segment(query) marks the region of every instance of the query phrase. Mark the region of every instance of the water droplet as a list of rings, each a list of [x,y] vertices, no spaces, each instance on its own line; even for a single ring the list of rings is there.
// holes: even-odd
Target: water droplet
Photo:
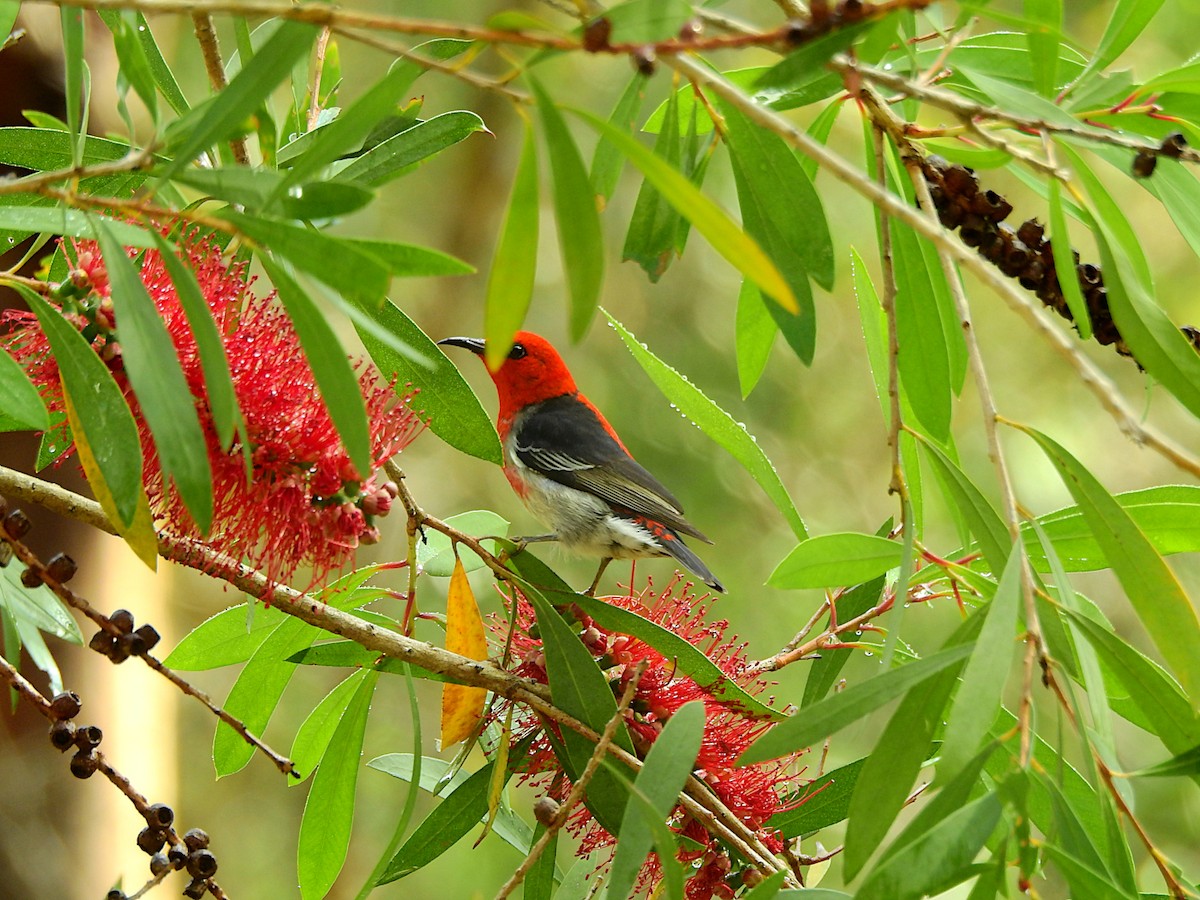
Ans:
[[[869,651],[865,651],[865,656],[867,657],[871,657],[874,655],[873,652]]]
[[[862,634],[863,633],[861,629],[855,631],[855,635],[857,636],[861,636]]]
[[[294,199],[301,199],[305,193],[302,185],[295,185],[288,189],[288,196]]]

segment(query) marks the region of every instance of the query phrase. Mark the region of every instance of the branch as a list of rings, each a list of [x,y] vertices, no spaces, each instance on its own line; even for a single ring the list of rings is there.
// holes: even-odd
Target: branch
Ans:
[[[194,10],[191,15],[195,34],[201,49],[210,83],[214,94],[219,94],[226,89],[227,83],[217,37],[211,16],[207,11]],[[240,165],[249,165],[249,157],[245,137],[239,137],[229,142],[235,161]]]

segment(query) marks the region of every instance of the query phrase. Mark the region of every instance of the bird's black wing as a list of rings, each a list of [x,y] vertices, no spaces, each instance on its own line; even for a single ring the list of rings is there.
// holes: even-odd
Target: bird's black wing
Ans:
[[[561,484],[596,496],[619,509],[657,521],[677,531],[707,542],[707,538],[683,517],[681,505],[666,487],[624,451],[604,427],[594,412],[573,394],[542,402],[527,411],[516,424],[514,431],[514,451],[518,460],[527,467]]]

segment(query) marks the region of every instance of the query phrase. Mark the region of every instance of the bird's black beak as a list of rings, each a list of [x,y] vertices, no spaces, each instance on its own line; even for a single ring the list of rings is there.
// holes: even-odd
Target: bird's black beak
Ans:
[[[457,336],[443,339],[437,342],[439,346],[452,346],[461,347],[469,350],[477,355],[484,354],[485,344],[484,339],[467,337]]]

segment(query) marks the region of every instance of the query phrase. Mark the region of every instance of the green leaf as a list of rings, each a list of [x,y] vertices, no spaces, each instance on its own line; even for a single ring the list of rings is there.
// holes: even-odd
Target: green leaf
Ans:
[[[939,475],[948,495],[977,541],[992,571],[997,572],[1002,570],[1008,557],[1010,545],[1009,533],[1000,516],[980,490],[941,448],[919,434],[918,439],[926,452],[925,456]]]
[[[684,219],[647,176],[643,181],[637,196],[622,252],[622,259],[635,261],[645,272],[652,283],[656,283],[678,252],[677,237]],[[660,131],[654,145],[654,155],[685,177],[683,149],[677,118],[673,113],[675,100],[673,93],[668,99],[669,118],[666,126]]]
[[[79,645],[83,643],[82,635],[72,613],[44,583],[31,589],[21,584],[21,575],[27,569],[23,563],[13,560],[0,569],[0,605],[7,609],[18,624],[24,623],[63,640]]]
[[[624,157],[621,152],[611,141],[601,136],[594,153],[590,174],[592,188],[597,197],[598,208],[603,211],[614,192],[624,164]],[[636,73],[623,92],[608,120],[611,126],[622,133],[632,132],[635,119],[645,99],[645,88],[648,78],[640,73]]]
[[[1062,612],[1067,616],[1074,629],[1090,642],[1106,665],[1117,677],[1129,693],[1132,700],[1146,717],[1150,726],[1170,752],[1181,755],[1200,742],[1200,723],[1189,699],[1174,681],[1154,663],[1104,626],[1073,610],[1063,608]]]
[[[1064,875],[1075,896],[1094,898],[1098,900],[1127,900],[1129,895],[1110,880],[1108,876],[1099,872],[1076,859],[1055,845],[1047,843],[1042,848],[1047,857]]]
[[[574,603],[601,626],[612,632],[633,636],[653,647],[665,658],[671,659],[677,674],[691,679],[717,702],[742,716],[780,721],[786,718],[784,714],[771,708],[749,693],[728,677],[699,649],[677,634],[633,612],[586,595],[574,594],[561,598],[563,602]],[[532,558],[527,553],[514,558],[514,564],[525,577],[537,583],[537,579],[522,565]]]
[[[170,277],[196,343],[202,367],[209,408],[221,447],[227,449],[231,446],[235,432],[244,431],[245,426],[237,399],[222,339],[207,302],[192,270],[158,232],[152,232],[162,261]]]
[[[1062,27],[1063,11],[1062,0],[1023,0],[1023,12],[1029,24],[1026,35],[1035,88],[1042,96],[1052,98],[1056,90],[1057,65],[1060,53],[1060,36]]]
[[[21,367],[9,354],[0,350],[0,415],[16,426],[15,430],[33,430],[44,431],[49,428],[49,416],[40,395]]]
[[[723,210],[697,188],[680,172],[628,134],[589,113],[579,110],[572,110],[610,141],[634,164],[671,205],[701,233],[717,251],[765,293],[790,311],[798,311],[798,304],[785,279],[757,243],[740,229]]]
[[[537,260],[539,199],[536,143],[531,125],[527,124],[521,153],[507,210],[495,251],[488,281],[484,323],[486,345],[484,358],[490,370],[496,370],[511,348],[513,336],[521,327],[532,299]]]
[[[90,92],[90,76],[84,50],[84,29],[83,10],[64,6],[60,11],[62,34],[62,56],[64,63],[64,87],[67,127],[73,136],[78,136],[78,140],[73,141],[73,160],[76,166],[80,164],[83,135],[87,131],[86,120],[88,109],[85,103],[85,94]]]
[[[783,265],[788,256],[794,256],[802,262],[803,272],[828,291],[834,284],[834,251],[826,217],[820,197],[793,151],[779,136],[751,123],[739,110],[723,100],[718,100],[718,106],[726,124],[730,157],[739,181],[739,193],[744,217],[748,203],[754,210],[754,218],[761,224],[761,230],[748,229],[770,254],[777,265]],[[795,281],[789,278],[789,282],[795,289]]]
[[[336,685],[313,709],[305,719],[296,733],[289,756],[301,778],[288,778],[288,787],[299,785],[313,773],[322,759],[338,726],[348,709],[351,699],[358,690],[367,674],[364,670],[350,675]],[[360,645],[352,644],[360,649]]]
[[[181,367],[178,354],[172,338],[141,278],[141,273],[118,240],[103,224],[98,224],[99,241],[109,279],[124,369],[137,397],[141,413],[150,427],[161,467],[164,492],[171,480],[201,534],[208,534],[213,514],[212,473],[207,454],[207,444],[196,410],[196,402]]]
[[[556,861],[559,836],[556,832],[550,839],[539,859],[530,869],[524,881],[523,900],[551,900],[556,883],[562,879],[556,877]],[[539,822],[532,835],[526,852],[530,851],[546,831],[546,827]]]
[[[59,312],[32,291],[18,287],[23,298],[35,313],[48,341],[68,395],[79,400],[72,402],[79,427],[86,435],[94,459],[104,483],[104,496],[110,498],[113,507],[104,509],[115,526],[128,528],[133,522],[140,504],[144,502],[141,444],[133,417],[108,368],[80,332],[68,323]]]
[[[1095,53],[1089,61],[1085,70],[1076,80],[1075,84],[1082,83],[1092,72],[1101,71],[1118,58],[1137,38],[1163,5],[1163,0],[1119,0],[1110,15],[1109,20]]]
[[[780,562],[766,582],[771,586],[784,589],[798,589],[850,585],[869,580],[900,565],[904,547],[896,541],[868,534],[846,532],[816,536],[803,541]]]
[[[681,374],[657,358],[612,316],[605,311],[606,316],[637,361],[668,400],[741,464],[760,486],[782,514],[797,538],[805,540],[808,536],[801,517],[774,467],[751,435],[727,413],[721,409]]]
[[[862,758],[825,774],[811,782],[796,801],[796,807],[773,815],[766,826],[780,831],[788,838],[808,835],[844,820],[848,814],[851,797],[860,771],[866,760]]]
[[[184,637],[163,662],[169,668],[185,671],[197,671],[221,667],[247,661],[283,619],[283,614],[272,608],[256,609],[251,622],[247,622],[247,609],[245,605],[238,605],[211,616]]]
[[[1200,645],[1200,620],[1178,580],[1129,515],[1089,472],[1063,448],[1048,437],[1032,429],[1024,429],[1042,448],[1067,486],[1103,550],[1137,614],[1161,653],[1178,676],[1189,696],[1200,697],[1200,658],[1191,649]]]
[[[112,34],[119,67],[119,87],[122,92],[126,89],[121,83],[122,79],[133,88],[146,107],[154,121],[158,121],[157,91],[155,75],[151,67],[144,44],[138,33],[139,25],[144,24],[144,18],[134,11],[121,10],[102,17]]]
[[[779,328],[774,320],[760,291],[748,280],[743,279],[738,298],[735,335],[739,383],[743,399],[749,396],[763,374]]]
[[[430,531],[424,540],[417,544],[417,559],[423,573],[437,577],[450,577],[454,568],[456,553],[449,537],[443,533]],[[445,522],[462,533],[482,536],[506,537],[511,523],[489,510],[473,510],[448,517]],[[484,567],[484,561],[467,546],[457,545],[457,556],[462,562],[467,573]]]
[[[527,594],[534,608],[546,658],[546,667],[553,703],[564,711],[585,723],[599,733],[616,714],[617,706],[612,688],[578,635],[576,627],[569,625],[554,607],[537,590],[528,589]],[[606,768],[597,769],[589,787],[587,803],[602,826],[612,834],[619,834],[619,825],[627,800],[627,794]],[[563,739],[570,765],[569,776],[577,778],[594,751],[595,745],[573,731],[564,728]],[[632,744],[626,726],[621,722],[612,743],[632,752]]]
[[[843,668],[855,651],[850,648],[823,648],[818,657],[810,665],[800,706],[805,708],[825,697],[835,685]],[[838,621],[848,621],[864,613],[881,600],[885,579],[881,577],[857,586],[851,590],[836,597],[836,610]]]
[[[594,317],[604,277],[605,251],[598,210],[583,159],[563,117],[539,82],[530,76],[529,80],[538,104],[553,177],[555,213],[560,245],[570,296],[570,332],[573,340],[578,341],[583,337]]]
[[[626,806],[621,828],[621,834],[611,866],[608,891],[610,897],[627,897],[632,890],[639,871],[654,842],[652,826],[646,817],[651,816],[664,823],[678,802],[678,797],[695,765],[705,727],[705,711],[703,702],[694,701],[684,705],[669,718],[662,732],[652,745],[634,785],[650,802],[652,808],[643,812],[632,792]]]
[[[381,885],[397,880],[411,874],[436,859],[452,846],[488,813],[488,796],[493,764],[488,764],[474,773],[456,788],[421,822],[390,862],[377,883]]]
[[[986,737],[1000,709],[1002,694],[1016,649],[1016,632],[1021,592],[1021,571],[1024,561],[1022,546],[1016,543],[1012,550],[993,598],[986,609],[976,614],[985,617],[980,630],[980,636],[967,663],[947,721],[937,769],[937,782],[949,781],[963,769]]]
[[[375,186],[384,184],[411,171],[416,164],[443,151],[478,132],[490,133],[482,119],[475,112],[457,110],[447,112],[417,123],[367,151],[338,171],[338,177],[345,180]]]
[[[70,209],[44,206],[0,206],[0,230],[26,234],[45,233],[92,239],[97,239],[98,228],[102,226],[113,234],[122,245],[131,247],[148,248],[154,246],[153,241],[146,231],[139,227],[105,217]]]
[[[610,42],[639,44],[659,42],[676,37],[684,24],[693,14],[691,4],[683,0],[626,0],[607,9],[603,15],[611,24]]]
[[[244,121],[255,113],[279,83],[290,74],[295,63],[307,55],[317,34],[317,27],[301,22],[283,22],[254,57],[247,62],[225,88],[210,101],[192,110],[176,122],[177,143],[173,150],[173,158],[160,173],[160,183],[187,165],[209,146],[239,129]]]
[[[157,88],[174,112],[181,116],[188,111],[189,105],[178,85],[173,73],[163,57],[143,12],[136,12],[133,24],[135,34],[141,45],[142,54]],[[112,21],[122,14],[118,10],[99,10],[98,15],[112,29]]]
[[[173,180],[243,207],[249,212],[260,212],[267,208],[273,195],[282,183],[283,177],[279,172],[267,169],[253,169],[236,165],[204,169],[200,168],[186,169],[176,174]],[[375,196],[373,191],[345,180],[326,179],[294,185],[279,201],[278,209],[286,218],[307,220],[329,218],[348,214],[368,204]]]
[[[355,792],[363,742],[370,704],[378,678],[378,673],[366,672],[357,689],[342,712],[313,780],[302,817],[298,842],[298,874],[302,898],[321,898],[327,895],[344,863],[349,845],[355,802]]]
[[[1002,808],[998,795],[994,791],[957,810],[873,871],[856,893],[858,900],[908,900],[927,896],[935,888],[944,888],[956,880],[965,880],[975,873],[970,865],[1000,820]]]
[[[372,471],[373,463],[371,443],[364,401],[357,377],[331,326],[305,292],[270,255],[260,254],[259,258],[276,288],[279,296],[292,321],[325,404],[351,461],[362,478]]]
[[[395,305],[387,301],[379,310],[369,313],[379,326],[432,361],[432,368],[418,365],[410,358],[397,352],[377,337],[361,328],[355,328],[370,356],[385,378],[396,378],[398,390],[410,383],[420,391],[412,404],[422,411],[422,418],[427,419],[431,430],[452,447],[486,461],[501,464],[502,458],[498,435],[482,405],[457,368],[434,343]]]
[[[1050,179],[1049,186],[1048,211],[1051,246],[1056,272],[1075,273],[1076,268],[1069,231],[1063,209],[1060,184],[1057,179]],[[1080,287],[1078,277],[1069,276],[1058,280],[1081,339],[1086,341],[1092,337],[1092,326],[1090,313]]]
[[[1127,777],[1166,777],[1186,775],[1193,776],[1200,774],[1200,745],[1197,745],[1165,761],[1127,773]]]
[[[806,42],[779,62],[762,73],[755,83],[756,88],[782,91],[797,91],[828,75],[825,63],[836,54],[844,51],[874,23],[868,19],[836,28],[826,34]]]
[[[970,654],[973,645],[968,643],[949,647],[933,655],[885,672],[811,705],[775,726],[752,744],[737,761],[737,765],[742,766],[777,758],[813,745],[892,700],[907,693],[940,673],[957,668]]]

